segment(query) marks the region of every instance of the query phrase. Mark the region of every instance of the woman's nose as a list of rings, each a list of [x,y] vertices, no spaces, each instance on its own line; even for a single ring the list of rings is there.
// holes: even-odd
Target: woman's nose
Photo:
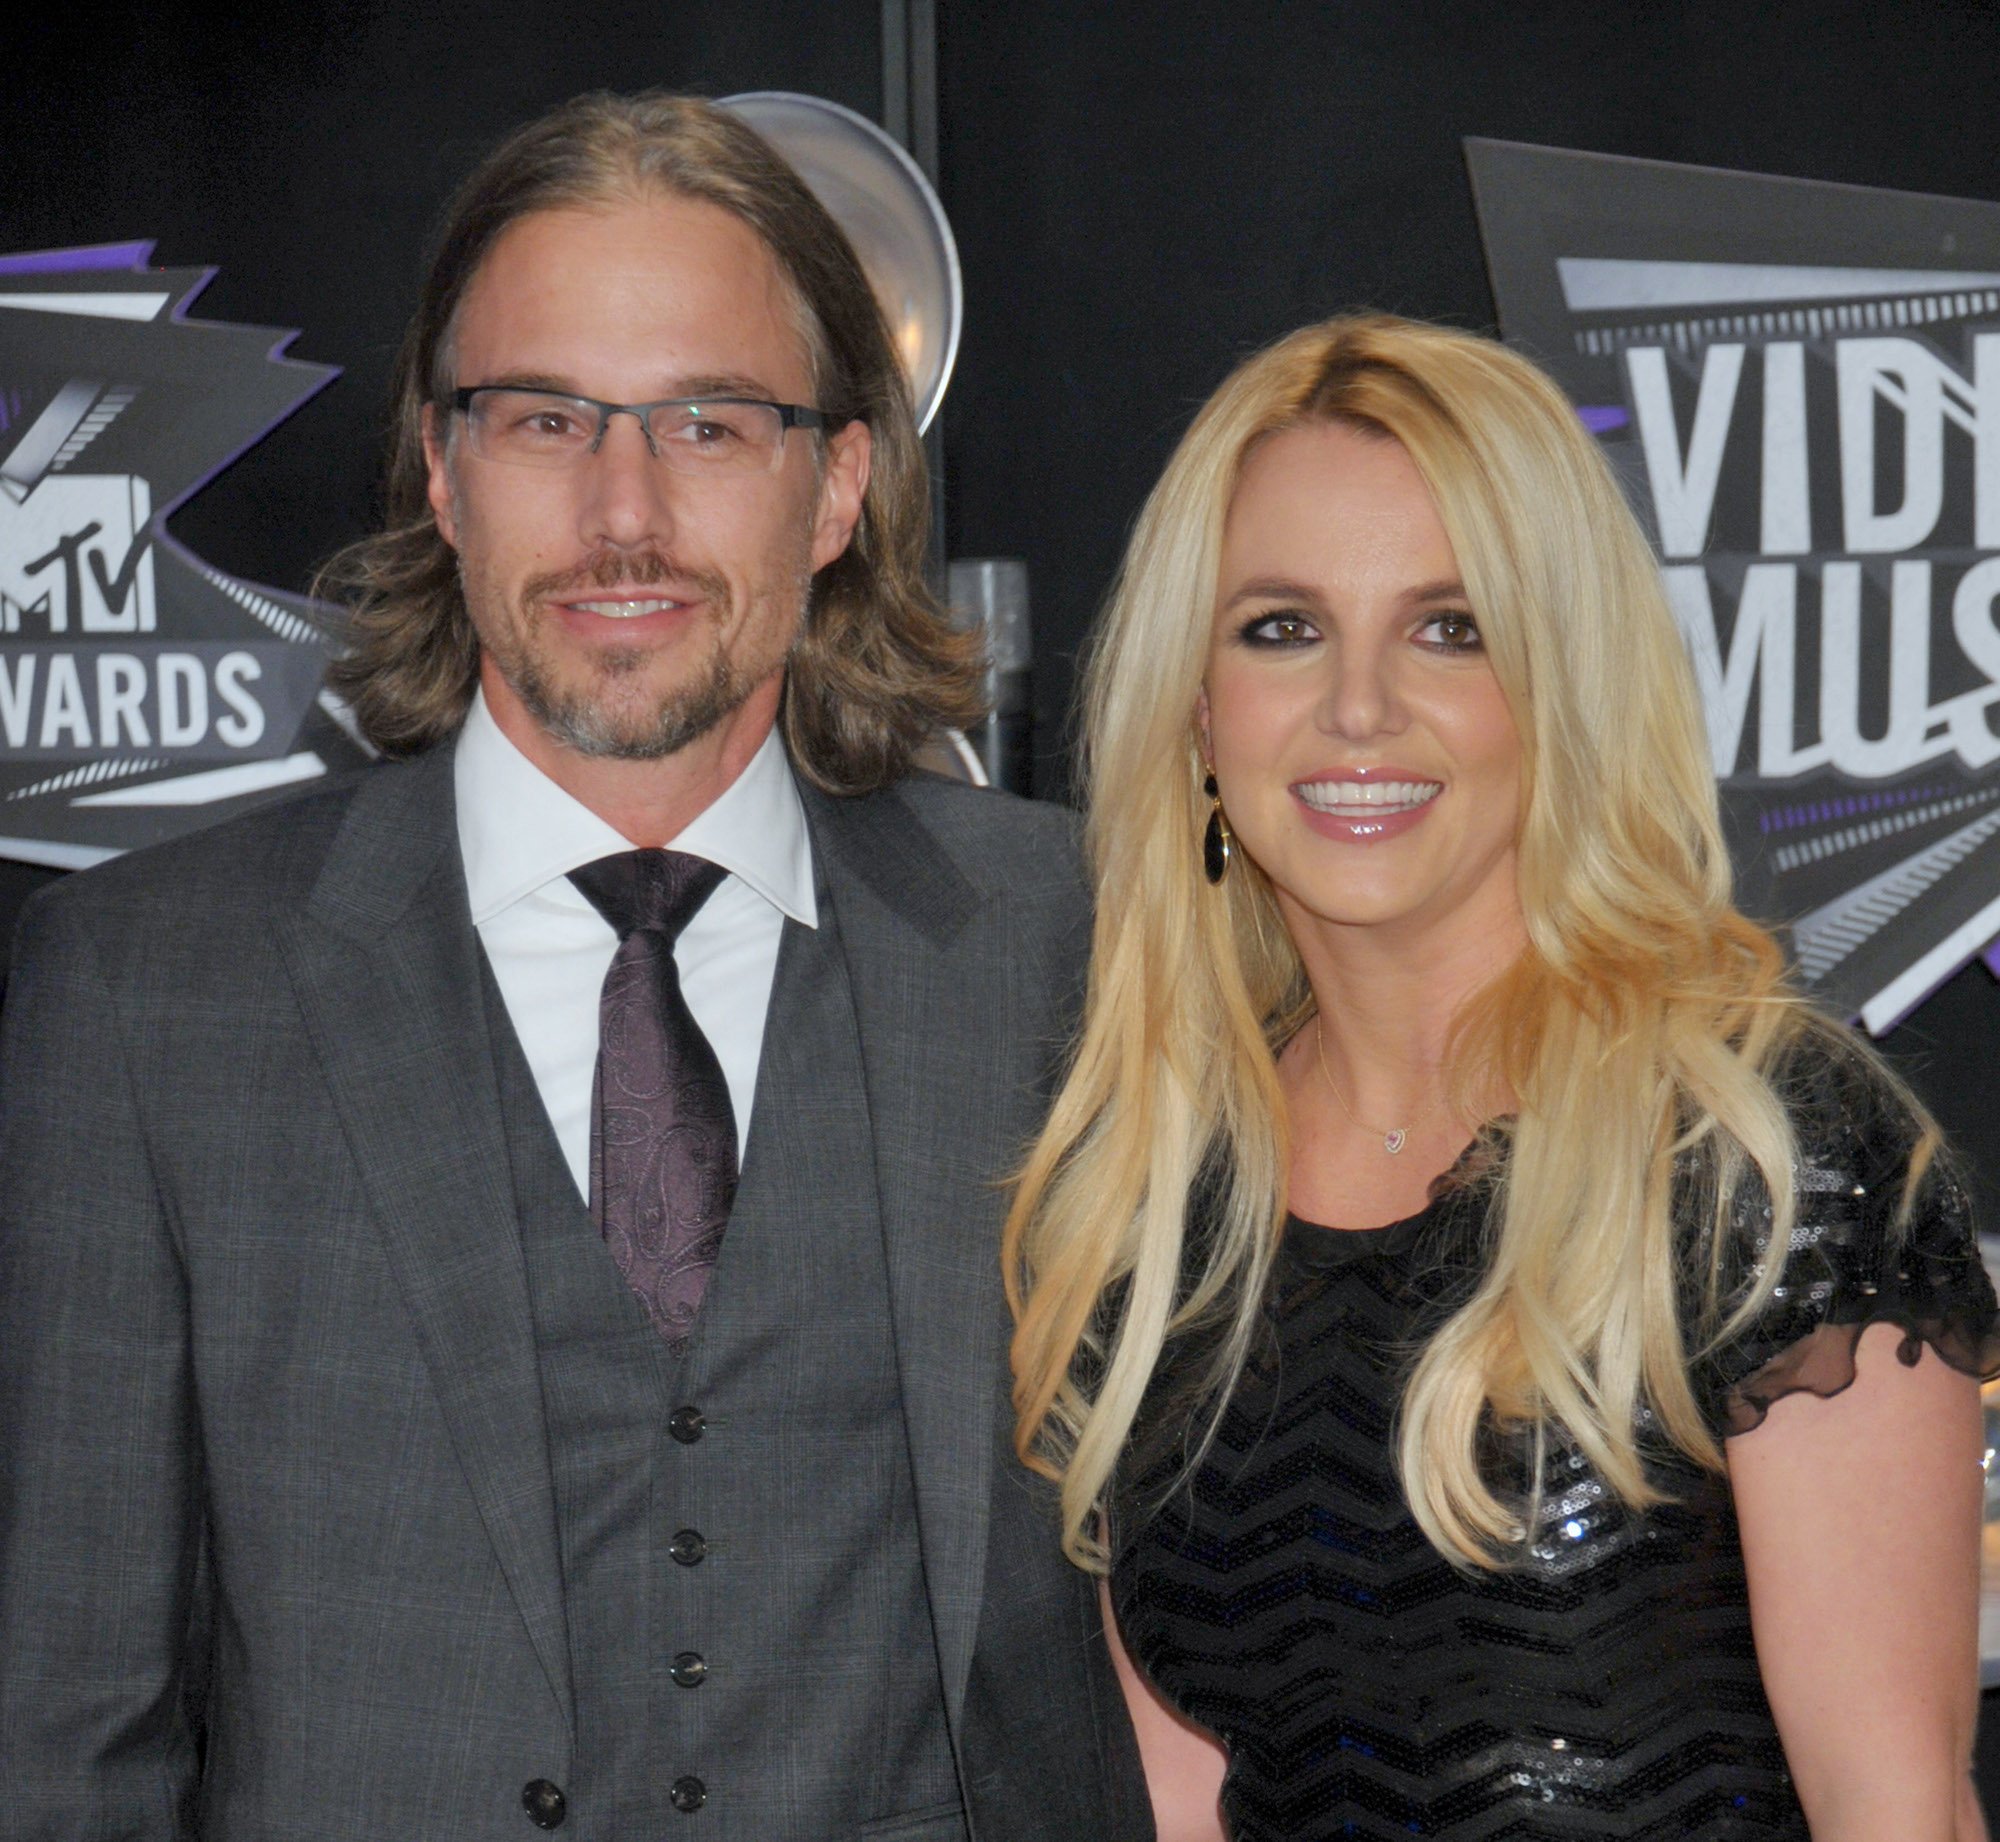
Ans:
[[[1355,743],[1395,730],[1401,726],[1402,708],[1396,670],[1398,663],[1392,645],[1370,642],[1351,642],[1329,651],[1329,678],[1318,711],[1319,726],[1327,733]]]

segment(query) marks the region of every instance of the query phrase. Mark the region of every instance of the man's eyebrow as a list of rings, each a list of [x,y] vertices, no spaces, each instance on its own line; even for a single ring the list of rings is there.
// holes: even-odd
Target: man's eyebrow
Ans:
[[[671,400],[724,396],[744,397],[762,401],[776,400],[776,394],[766,382],[740,374],[707,374],[674,380]]]
[[[742,397],[762,401],[775,400],[765,382],[739,374],[702,374],[670,380],[660,396],[645,400],[661,402],[690,401],[720,397]],[[468,387],[522,389],[598,401],[569,378],[546,372],[521,371],[496,374]]]
[[[503,372],[482,379],[477,383],[464,386],[469,389],[516,389],[542,391],[557,395],[575,396],[581,394],[572,383],[551,373],[527,372]]]

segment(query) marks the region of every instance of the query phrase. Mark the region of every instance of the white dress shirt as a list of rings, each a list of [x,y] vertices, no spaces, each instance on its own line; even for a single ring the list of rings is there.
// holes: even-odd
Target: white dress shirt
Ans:
[[[458,739],[454,766],[458,829],[472,917],[551,1123],[581,1195],[588,1199],[592,1086],[598,1049],[600,989],[617,947],[617,934],[567,878],[569,870],[634,846],[535,767],[499,729],[479,692]],[[734,1110],[740,1158],[747,1137],[765,1020],[785,918],[816,927],[812,863],[801,801],[775,729],[734,783],[669,846],[719,864],[729,873],[680,934],[675,956],[682,992],[721,1064]]]

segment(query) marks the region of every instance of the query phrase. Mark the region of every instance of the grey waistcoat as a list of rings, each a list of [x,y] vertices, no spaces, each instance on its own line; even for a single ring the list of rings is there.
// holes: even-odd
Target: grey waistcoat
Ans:
[[[687,1357],[673,1360],[610,1259],[571,1180],[490,974],[487,992],[552,1463],[578,1722],[562,1833],[597,1842],[811,1842],[875,1834],[906,1842],[944,1842],[964,1834],[924,1577],[888,1303],[887,1276],[853,1003],[830,906],[822,899],[818,930],[786,923],[749,1142],[730,1229]],[[819,1204],[810,1219],[768,1205],[774,1167]]]

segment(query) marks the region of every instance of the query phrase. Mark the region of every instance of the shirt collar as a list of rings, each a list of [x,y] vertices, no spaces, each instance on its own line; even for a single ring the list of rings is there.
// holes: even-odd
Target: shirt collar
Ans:
[[[544,774],[504,735],[487,706],[482,691],[477,689],[456,745],[454,765],[457,823],[474,926],[479,926],[528,896],[545,889],[562,901],[574,892],[565,879],[571,870],[604,856],[633,849],[628,840]],[[720,865],[793,920],[816,927],[811,851],[801,800],[775,726],[736,780],[671,842],[671,846]]]

